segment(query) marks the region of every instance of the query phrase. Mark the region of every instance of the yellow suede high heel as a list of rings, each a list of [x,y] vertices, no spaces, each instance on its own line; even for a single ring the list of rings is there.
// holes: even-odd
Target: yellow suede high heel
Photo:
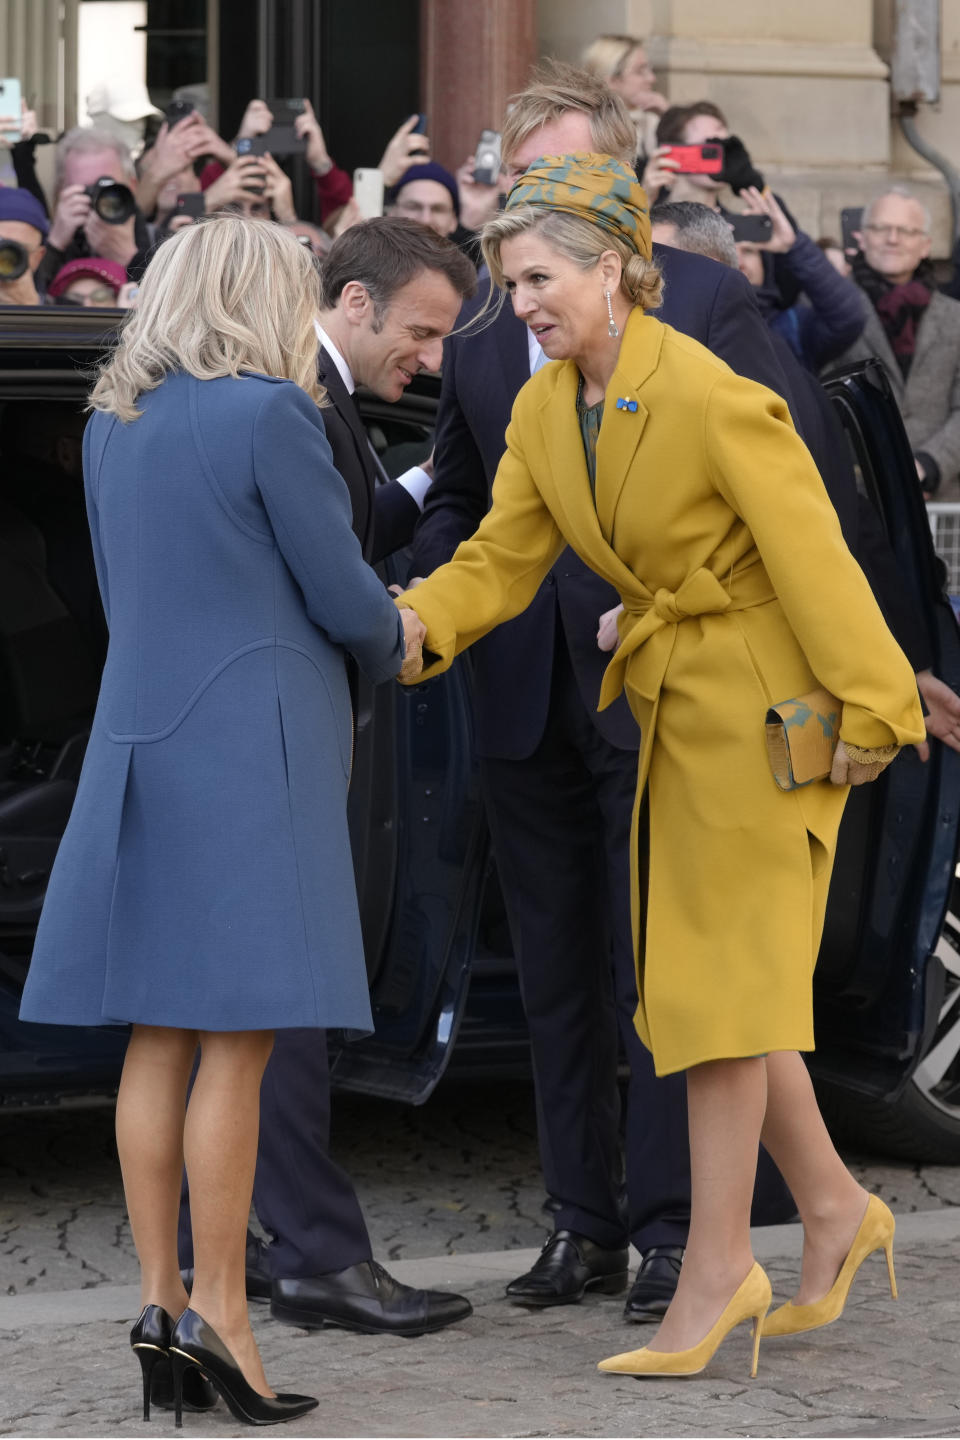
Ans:
[[[703,1370],[730,1331],[744,1320],[754,1319],[754,1339],[751,1378],[755,1378],[757,1373],[759,1345],[763,1320],[771,1302],[771,1285],[760,1264],[755,1263],[704,1339],[695,1346],[680,1352],[663,1352],[652,1350],[648,1347],[614,1356],[599,1362],[598,1369],[605,1372],[645,1376],[687,1376],[696,1374]]]
[[[819,1328],[835,1321],[842,1313],[854,1278],[860,1266],[869,1255],[881,1248],[885,1251],[892,1299],[898,1298],[893,1259],[894,1215],[876,1195],[870,1195],[862,1220],[846,1258],[832,1287],[821,1300],[803,1305],[784,1303],[768,1316],[764,1323],[762,1332],[764,1337],[791,1335]]]

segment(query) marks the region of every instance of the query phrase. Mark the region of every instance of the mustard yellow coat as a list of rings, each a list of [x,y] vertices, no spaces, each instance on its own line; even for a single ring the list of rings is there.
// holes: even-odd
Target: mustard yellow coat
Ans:
[[[641,933],[636,821],[645,789],[649,804],[649,870],[644,953],[638,955],[638,1030],[661,1075],[714,1059],[813,1047],[812,978],[846,789],[822,781],[785,794],[773,782],[765,744],[766,707],[822,684],[843,700],[841,737],[860,747],[915,743],[925,734],[915,681],[843,539],[822,481],[779,396],[733,372],[703,347],[637,309],[628,322],[606,398],[597,451],[596,504],[591,493],[575,406],[578,372],[573,361],[553,363],[534,376],[517,397],[488,516],[450,561],[399,601],[416,609],[427,626],[426,646],[441,658],[423,673],[435,673],[489,630],[523,610],[566,543],[618,590],[624,603],[619,644],[605,675],[600,708],[624,689],[642,731],[632,849],[635,943]],[[618,398],[636,401],[636,411],[616,408]]]

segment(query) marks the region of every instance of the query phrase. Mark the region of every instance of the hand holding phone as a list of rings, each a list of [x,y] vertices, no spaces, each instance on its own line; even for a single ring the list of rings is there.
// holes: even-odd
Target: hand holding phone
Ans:
[[[734,238],[758,245],[772,253],[786,254],[796,242],[797,234],[794,226],[772,192],[749,185],[740,191],[740,198],[744,207],[744,213],[735,218],[748,233],[738,234],[736,223],[734,227]]]
[[[354,191],[354,200],[363,218],[368,219],[383,215],[384,193],[384,174],[379,168],[359,168],[354,171],[353,179]]]
[[[20,80],[13,77],[0,78],[0,139],[11,146],[22,139],[22,102]]]
[[[475,183],[493,187],[498,183],[501,166],[501,137],[499,133],[488,129],[483,129],[479,140],[473,167],[473,179]]]
[[[842,245],[845,255],[850,258],[859,253],[862,247],[862,231],[864,207],[844,207],[840,213],[842,240]]]

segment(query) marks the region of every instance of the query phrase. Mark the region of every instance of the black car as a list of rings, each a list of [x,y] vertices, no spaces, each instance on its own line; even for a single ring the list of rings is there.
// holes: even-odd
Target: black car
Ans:
[[[20,1024],[17,1011],[45,886],[76,786],[105,646],[82,506],[78,445],[90,373],[114,339],[117,314],[87,310],[9,310],[0,313],[0,1099],[9,1103],[109,1090],[116,1084],[126,1037],[122,1028],[90,1030]],[[350,819],[376,1033],[364,1042],[332,1044],[333,1081],[340,1087],[422,1104],[447,1069],[468,1076],[528,1068],[527,1044],[508,932],[479,795],[472,746],[469,658],[462,658],[447,675],[408,689],[392,685],[364,689],[360,697]],[[852,793],[845,815],[815,985],[818,1048],[811,1062],[829,1117],[858,1143],[918,1159],[960,1162],[960,901],[955,878],[960,820],[960,756],[936,743],[926,765],[910,750],[874,785]],[[905,586],[914,597],[936,656],[936,673],[960,691],[960,634],[943,585],[902,424],[881,367],[868,362],[829,382],[862,485],[882,517]],[[437,399],[436,377],[426,377],[396,406],[360,394],[369,434],[389,473],[397,473],[429,451]],[[384,566],[384,580],[405,579],[401,555]]]

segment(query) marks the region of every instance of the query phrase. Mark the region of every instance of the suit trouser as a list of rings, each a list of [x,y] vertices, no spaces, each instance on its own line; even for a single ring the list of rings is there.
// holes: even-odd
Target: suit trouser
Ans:
[[[656,1078],[651,1057],[632,1025],[637,998],[630,916],[630,829],[637,774],[637,753],[616,748],[600,735],[581,698],[560,626],[548,718],[538,750],[522,761],[483,759],[481,768],[488,815],[530,1033],[537,1102],[540,1151],[546,1189],[559,1204],[555,1227],[572,1229],[607,1247],[623,1246],[629,1238],[641,1252],[654,1244],[685,1244],[689,1222],[690,1171],[684,1075]],[[753,1212],[758,1220],[783,1219],[795,1209],[781,1178],[763,1151]],[[618,1036],[629,1064],[625,1143],[626,1217],[621,1206],[618,1064]]]
[[[370,1241],[357,1197],[348,1175],[329,1157],[330,1087],[325,1031],[314,1029],[278,1029],[273,1051],[266,1067],[261,1088],[259,1145],[252,1200],[257,1217],[272,1241],[267,1252],[272,1278],[313,1276],[336,1271],[372,1258]],[[180,1211],[179,1242],[180,1265],[185,1267],[193,1264],[186,1179]]]

